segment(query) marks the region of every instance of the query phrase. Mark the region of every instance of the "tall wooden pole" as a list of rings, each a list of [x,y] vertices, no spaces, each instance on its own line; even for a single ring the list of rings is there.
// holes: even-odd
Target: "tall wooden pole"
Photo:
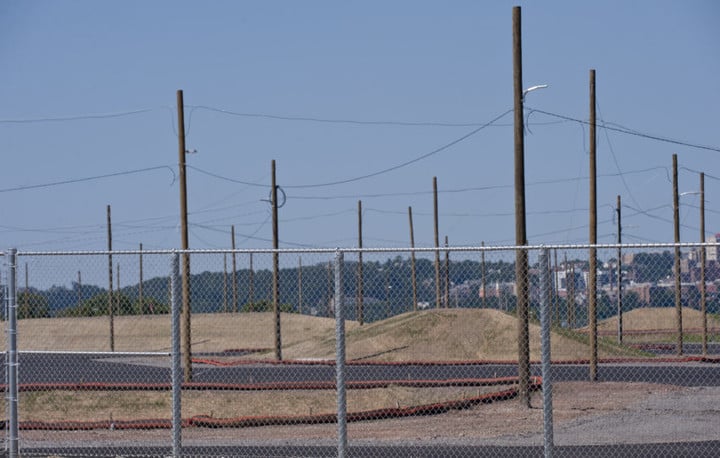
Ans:
[[[106,210],[107,216],[107,228],[108,258],[108,279],[109,283],[108,292],[108,305],[109,327],[109,341],[110,351],[114,352],[115,347],[114,338],[114,311],[113,288],[113,277],[112,254],[112,239],[111,216],[111,206],[107,205]]]
[[[677,335],[676,350],[677,355],[681,356],[683,352],[682,306],[681,297],[680,259],[681,255],[679,246],[680,240],[679,205],[678,179],[677,160],[677,154],[673,154],[672,158],[673,164],[673,212],[674,240],[675,244],[674,253],[674,269],[675,291],[676,323],[676,331]]]
[[[361,326],[364,324],[364,291],[363,268],[363,254],[361,250],[358,253],[357,282],[357,294],[356,317],[357,320]],[[362,201],[358,199],[358,248],[363,249],[362,224]]]
[[[590,178],[589,207],[590,211],[589,220],[589,244],[597,245],[597,220],[596,167],[596,87],[595,70],[591,68],[590,73],[590,161],[589,170]],[[591,381],[597,381],[598,357],[597,326],[597,249],[592,246],[589,250],[588,295],[588,308],[590,333],[590,358],[589,377]]]
[[[177,109],[178,123],[177,127],[178,139],[178,157],[180,188],[181,250],[189,250],[187,210],[186,157],[183,91],[177,90]],[[185,251],[182,255],[182,297],[181,322],[182,349],[184,382],[192,382],[191,330],[190,280],[190,256]]]
[[[435,279],[436,301],[436,308],[440,308],[442,298],[441,300],[440,266],[439,239],[438,205],[437,177],[433,177],[433,188],[434,210],[434,232],[435,254]]]
[[[278,209],[276,174],[276,165],[275,160],[272,160],[271,165],[272,178],[271,182],[272,186],[272,213],[273,235],[273,304],[275,328],[275,356],[278,361],[282,360],[281,339],[281,319],[279,303],[279,252]]]
[[[526,223],[525,188],[524,155],[524,135],[522,69],[521,12],[521,8],[517,5],[513,10],[513,75],[514,97],[514,163],[515,213],[516,223],[515,227],[516,245],[521,246],[527,245]],[[516,310],[518,322],[518,365],[519,387],[518,398],[523,405],[530,407],[530,393],[529,389],[530,373],[529,334],[529,318],[528,313],[529,303],[528,254],[525,249],[517,249],[516,253],[515,276],[517,296],[517,303]]]
[[[703,356],[707,356],[708,346],[708,326],[707,319],[706,296],[706,273],[705,269],[706,259],[706,249],[703,245],[700,250],[700,294],[701,312],[703,317],[702,332],[702,352]],[[704,173],[700,173],[700,242],[705,244],[705,196]]]
[[[618,318],[617,339],[619,344],[622,344],[623,338],[623,317],[622,294],[622,252],[621,245],[622,241],[621,208],[621,196],[617,195],[617,206],[616,210],[617,214],[617,241],[618,245],[617,254],[617,271],[616,275],[617,279],[617,288],[616,292],[617,296],[617,310]]]
[[[232,259],[232,306],[233,312],[238,313],[239,305],[237,278],[236,253],[235,230],[233,224],[231,227],[231,247],[233,251],[231,259]]]
[[[412,207],[408,207],[409,226],[410,232],[411,259],[411,275],[412,291],[413,311],[417,311],[418,300],[417,299],[417,287],[416,264],[416,258],[414,248],[415,248],[414,235],[413,221],[412,212]]]

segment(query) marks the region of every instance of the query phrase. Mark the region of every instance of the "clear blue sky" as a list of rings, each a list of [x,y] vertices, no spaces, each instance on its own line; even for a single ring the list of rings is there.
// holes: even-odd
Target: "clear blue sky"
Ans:
[[[268,203],[271,160],[277,160],[277,178],[288,198],[280,213],[281,247],[357,246],[357,201],[364,201],[364,246],[408,246],[408,207],[413,207],[416,245],[432,246],[432,177],[438,176],[441,237],[448,236],[451,245],[510,244],[514,243],[512,114],[436,154],[431,154],[512,108],[512,7],[518,2],[320,1],[107,2],[85,1],[7,1],[0,3],[0,246],[29,250],[80,250],[105,248],[106,204],[112,205],[115,249],[179,247],[179,194],[177,177],[176,90],[184,89],[188,135],[188,186],[191,248],[228,248],[230,225],[235,224],[239,248],[271,247],[271,228]],[[546,83],[551,87],[528,95],[526,149],[528,236],[530,244],[588,241],[588,130],[582,124],[535,112],[531,108],[587,121],[589,69],[597,69],[598,117],[602,124],[715,148],[708,150],[598,129],[598,178],[599,243],[615,241],[614,207],[618,193],[624,201],[625,242],[672,242],[671,154],[679,154],[681,192],[698,191],[698,171],[706,172],[707,233],[720,232],[720,51],[720,2],[691,1],[522,2],[524,86]],[[682,240],[699,240],[699,197],[690,193],[681,198]],[[299,187],[345,181],[387,169],[429,155],[404,167],[345,184]],[[80,182],[27,189],[23,187],[122,173],[126,174]],[[370,123],[322,122],[274,117],[361,121]]]

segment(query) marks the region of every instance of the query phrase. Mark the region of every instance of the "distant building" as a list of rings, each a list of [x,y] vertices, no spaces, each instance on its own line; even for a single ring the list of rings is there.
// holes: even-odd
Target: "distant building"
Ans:
[[[493,297],[500,298],[506,296],[516,296],[515,282],[496,282],[488,285],[484,288],[480,287],[478,292],[480,298],[486,298]]]

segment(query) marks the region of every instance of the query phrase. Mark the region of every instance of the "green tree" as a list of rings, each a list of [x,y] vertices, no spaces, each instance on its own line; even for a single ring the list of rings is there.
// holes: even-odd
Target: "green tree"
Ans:
[[[132,304],[133,314],[142,315],[162,314],[166,314],[170,312],[170,308],[167,303],[163,303],[156,299],[151,297],[145,297],[141,304],[139,300],[137,300]]]
[[[623,293],[622,302],[622,307],[625,312],[641,307],[645,304],[640,300],[640,296],[635,292],[631,292]]]
[[[634,273],[635,281],[639,283],[650,282],[657,282],[662,279],[672,276],[674,260],[674,255],[668,251],[661,253],[639,253],[634,256],[632,267]]]
[[[671,307],[675,306],[675,296],[674,292],[671,288],[659,287],[652,287],[650,290],[650,298],[649,305],[652,307]]]
[[[264,312],[273,311],[273,305],[270,301],[266,300],[263,300],[252,303],[246,303],[241,307],[240,311],[243,312]],[[294,312],[292,304],[283,303],[279,304],[281,312],[286,313],[292,313]]]
[[[79,316],[87,317],[107,315],[109,310],[108,302],[109,298],[107,293],[100,293],[84,301],[80,304],[76,306],[68,308],[62,311],[58,316],[81,317]],[[115,315],[129,315],[133,313],[134,308],[131,299],[127,296],[116,291],[112,296],[112,300],[113,310]]]
[[[20,319],[49,317],[49,306],[47,297],[30,291],[22,291],[17,296],[17,318]]]

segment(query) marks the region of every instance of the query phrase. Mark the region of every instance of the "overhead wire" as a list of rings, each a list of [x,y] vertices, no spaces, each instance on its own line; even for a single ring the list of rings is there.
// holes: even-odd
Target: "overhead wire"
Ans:
[[[639,205],[628,185],[622,172],[616,155],[611,141],[608,129],[603,129],[605,136],[611,155],[614,164],[620,175],[621,180],[624,187],[635,206],[641,208],[641,205]],[[606,125],[603,119],[599,104],[597,103],[598,110],[600,113],[600,120],[603,127]]]
[[[626,128],[616,127],[606,124],[601,128],[625,134],[662,142],[683,146],[691,148],[717,152],[720,152],[720,147],[691,143],[687,141],[680,140],[644,133]],[[531,108],[532,110],[542,114],[560,119],[576,122],[585,125],[589,125],[589,122],[581,119],[533,108]]]
[[[175,172],[171,167],[164,165],[161,166],[149,167],[100,175],[67,180],[31,185],[25,185],[0,189],[0,193],[20,191],[44,188],[90,181],[113,177],[129,175],[162,169],[167,169],[172,173],[173,177],[171,185],[175,182],[176,178]]]
[[[471,137],[513,111],[513,109],[509,109],[486,123],[474,129],[460,137],[453,140],[429,152],[399,164],[371,173],[351,178],[323,183],[295,185],[285,185],[284,187],[288,189],[314,188],[334,186],[363,180],[391,172],[420,161],[448,149],[457,144]]]
[[[682,166],[680,166],[679,169],[699,174],[703,173],[706,178],[709,178],[718,181],[720,181],[720,177],[715,176],[707,173],[692,169]]]
[[[0,119],[0,124],[24,124],[33,123],[56,122],[101,119],[106,119],[123,117],[150,112],[156,110],[156,108],[146,108],[142,109],[132,110],[126,111],[105,113],[87,114],[73,115],[53,117],[23,118],[7,119]]]
[[[258,113],[240,112],[203,105],[194,105],[193,108],[239,117],[250,118],[256,118],[285,121],[295,121],[334,124],[345,124],[369,126],[391,126],[414,127],[476,127],[483,126],[483,123],[471,123],[467,122],[459,123],[431,121],[427,122],[383,120],[365,120],[334,118],[327,118],[306,116],[280,115],[264,113]],[[512,126],[512,124],[495,124],[502,127]]]

